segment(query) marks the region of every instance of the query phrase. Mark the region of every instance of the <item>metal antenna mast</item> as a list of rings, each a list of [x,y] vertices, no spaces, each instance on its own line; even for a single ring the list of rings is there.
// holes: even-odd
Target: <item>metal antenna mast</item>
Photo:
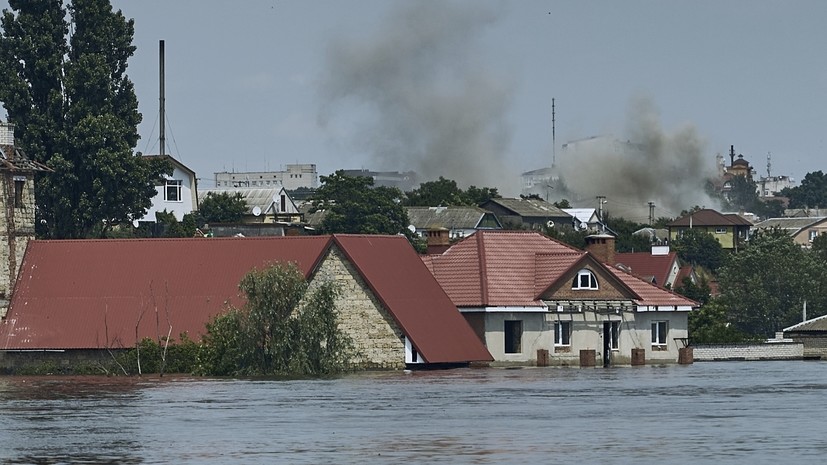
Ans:
[[[165,96],[164,73],[164,40],[159,40],[159,58],[160,62],[159,66],[160,72],[160,147],[160,155],[165,156]]]

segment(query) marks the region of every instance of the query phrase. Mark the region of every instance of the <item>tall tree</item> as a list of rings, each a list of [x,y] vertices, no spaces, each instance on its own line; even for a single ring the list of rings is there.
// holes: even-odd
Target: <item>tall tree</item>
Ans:
[[[786,188],[782,190],[781,194],[789,198],[789,208],[823,208],[827,207],[827,175],[820,170],[813,172],[807,173],[799,186],[791,188]]]
[[[381,186],[375,186],[372,178],[359,176],[355,177],[347,176],[340,170],[328,176],[320,176],[322,186],[317,189],[312,201],[313,211],[325,210],[325,214],[321,229],[322,233],[400,234],[409,234],[407,227],[409,223],[407,213],[401,205],[402,192],[396,188]]]
[[[53,169],[54,173],[40,177],[36,183],[38,235],[53,238],[103,237],[112,226],[144,216],[155,194],[154,181],[172,170],[167,161],[136,156],[132,151],[138,139],[137,127],[141,120],[133,85],[126,74],[127,60],[136,50],[132,44],[134,21],[125,19],[121,12],[113,12],[109,0],[75,0],[68,8],[72,24],[72,35],[66,20],[66,12],[60,0],[9,1],[12,11],[3,10],[0,46],[0,98],[15,129],[16,139],[29,156]]]
[[[680,236],[673,241],[672,245],[680,258],[694,265],[702,266],[710,271],[715,272],[725,261],[727,256],[720,243],[709,233],[696,229],[689,229],[682,232]]]
[[[460,205],[475,206],[483,203],[491,199],[500,197],[497,188],[484,187],[480,188],[472,185],[466,190],[460,189],[455,181],[440,176],[438,180],[425,182],[412,191],[405,193],[404,205],[408,206],[453,206]]]
[[[770,230],[754,234],[747,248],[731,256],[725,265],[719,270],[720,300],[726,307],[731,319],[741,331],[751,334],[769,336],[782,329],[800,321],[804,301],[815,302],[825,300],[821,291],[826,279],[813,258],[797,244],[784,230]],[[815,305],[810,305],[812,316],[823,314],[825,309]]]

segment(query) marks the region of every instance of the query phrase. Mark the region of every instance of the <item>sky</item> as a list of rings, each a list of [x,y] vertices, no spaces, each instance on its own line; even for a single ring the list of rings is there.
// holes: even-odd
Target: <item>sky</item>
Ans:
[[[731,144],[765,176],[770,153],[772,175],[789,175],[799,182],[807,172],[826,170],[827,58],[822,49],[827,40],[827,1],[702,0],[696,1],[504,1],[272,0],[218,1],[114,0],[113,6],[135,21],[134,53],[127,71],[135,86],[143,119],[137,151],[159,154],[159,40],[165,40],[166,151],[197,172],[200,187],[211,188],[215,172],[279,170],[292,163],[315,163],[321,176],[339,169],[416,170],[422,180],[443,176],[464,185],[491,186],[512,197],[520,192],[519,173],[557,163],[585,193],[576,206],[597,206],[593,194],[603,189],[609,203],[657,201],[657,216],[677,216],[680,205],[663,199],[699,189],[700,181],[678,189],[665,188],[714,171],[716,154],[728,155]],[[602,153],[565,153],[563,144],[597,135],[621,140],[658,142],[659,152],[641,160],[616,160]]]

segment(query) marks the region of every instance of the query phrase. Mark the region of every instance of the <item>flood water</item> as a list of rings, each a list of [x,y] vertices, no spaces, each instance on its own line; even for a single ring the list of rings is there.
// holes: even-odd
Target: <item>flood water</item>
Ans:
[[[219,380],[196,378],[0,377],[0,463],[285,463],[289,464],[438,463],[562,463],[579,465],[592,463],[727,464],[785,463],[790,464],[823,463],[827,458],[827,362],[702,362],[689,366],[598,368],[459,369],[450,371],[362,373],[329,380]]]

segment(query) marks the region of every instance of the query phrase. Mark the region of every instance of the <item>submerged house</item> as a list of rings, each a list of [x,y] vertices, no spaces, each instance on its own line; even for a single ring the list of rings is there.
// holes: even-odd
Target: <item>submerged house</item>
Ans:
[[[614,241],[612,236],[590,236],[591,244],[588,252],[575,249],[535,232],[515,231],[480,231],[455,244],[442,254],[423,256],[423,260],[484,343],[498,365],[515,365],[538,364],[567,365],[580,363],[581,351],[593,351],[595,359],[605,364],[632,364],[633,351],[644,356],[647,363],[675,363],[688,338],[688,313],[697,307],[697,303],[649,283],[613,265]]]
[[[50,357],[59,363],[104,356],[111,350],[131,348],[143,338],[159,339],[171,333],[175,339],[181,332],[197,342],[205,332],[205,323],[231,305],[240,307],[244,301],[237,284],[249,270],[276,262],[294,262],[312,284],[318,280],[334,280],[341,290],[336,302],[340,328],[352,338],[359,354],[355,364],[365,368],[396,369],[413,366],[451,366],[492,360],[490,355],[403,236],[332,235],[286,237],[32,241],[26,253],[7,317],[0,321],[0,366],[10,367],[32,356]]]

